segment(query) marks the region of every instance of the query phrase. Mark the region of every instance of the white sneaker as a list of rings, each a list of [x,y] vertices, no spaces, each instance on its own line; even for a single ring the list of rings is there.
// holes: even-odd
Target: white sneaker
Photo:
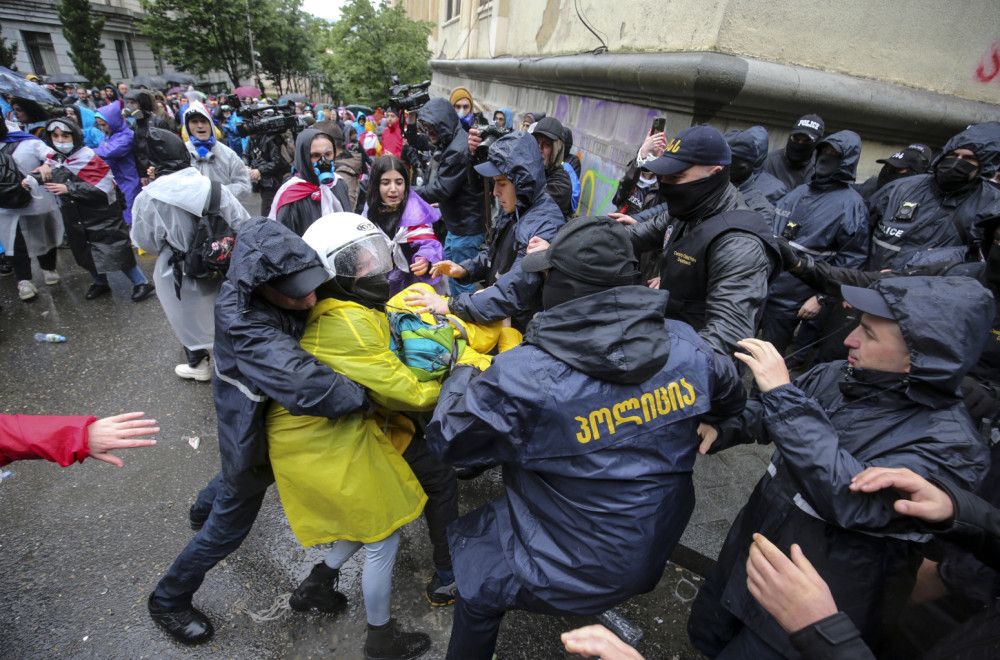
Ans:
[[[18,282],[18,295],[21,300],[28,300],[34,297],[37,293],[37,289],[31,281],[27,280],[22,280]]]
[[[42,272],[44,281],[46,285],[54,285],[59,283],[61,278],[58,272],[53,270],[44,270],[43,268]]]
[[[175,366],[175,374],[182,378],[191,379],[198,381],[207,381],[211,380],[212,374],[212,370],[209,364],[209,358],[205,358],[196,365],[198,366],[192,367],[185,363]]]

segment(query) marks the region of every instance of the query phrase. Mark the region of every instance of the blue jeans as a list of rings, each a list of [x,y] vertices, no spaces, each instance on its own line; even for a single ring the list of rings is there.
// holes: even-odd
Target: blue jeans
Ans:
[[[153,593],[153,601],[165,611],[176,611],[190,608],[193,595],[201,585],[208,570],[237,549],[250,531],[262,504],[266,490],[275,481],[269,466],[241,473],[231,484],[220,472],[200,494],[191,511],[198,517],[210,511],[204,525],[182,551],[166,574],[157,585]]]
[[[467,236],[460,236],[449,233],[446,238],[444,247],[446,258],[458,264],[465,260],[470,259],[476,256],[485,236],[484,233]],[[475,291],[475,283],[461,284],[449,278],[450,296],[455,297],[463,293],[470,293]]]

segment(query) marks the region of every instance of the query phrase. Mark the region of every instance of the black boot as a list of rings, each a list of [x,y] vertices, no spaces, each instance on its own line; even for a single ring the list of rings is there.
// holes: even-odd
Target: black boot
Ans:
[[[326,613],[335,614],[345,609],[347,602],[346,596],[336,590],[339,580],[339,570],[328,567],[323,561],[314,566],[309,576],[298,586],[290,597],[289,604],[292,609],[299,612],[304,612],[314,609]]]
[[[171,612],[162,610],[153,600],[153,594],[150,594],[148,601],[148,609],[152,620],[174,639],[183,644],[191,646],[201,644],[211,639],[214,634],[214,628],[210,620],[201,612],[193,607],[181,611]]]
[[[405,632],[400,629],[393,618],[387,623],[381,626],[373,626],[369,624],[367,628],[367,637],[364,649],[366,659],[371,660],[409,660],[418,657],[426,652],[430,647],[430,640],[428,635],[420,632]]]

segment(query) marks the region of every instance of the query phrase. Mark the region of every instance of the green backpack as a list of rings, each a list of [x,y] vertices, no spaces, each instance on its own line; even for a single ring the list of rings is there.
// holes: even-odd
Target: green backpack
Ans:
[[[463,327],[459,324],[454,324],[445,317],[435,314],[436,323],[432,325],[423,321],[419,315],[408,311],[386,311],[391,335],[390,347],[403,363],[413,371],[420,382],[437,379],[448,373],[461,356],[467,344],[467,336]],[[457,327],[464,337],[456,339],[454,331]]]

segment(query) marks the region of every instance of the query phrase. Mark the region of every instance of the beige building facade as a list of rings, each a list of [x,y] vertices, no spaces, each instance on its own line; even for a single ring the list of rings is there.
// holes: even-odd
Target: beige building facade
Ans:
[[[446,96],[453,86],[466,85],[483,108],[511,107],[518,119],[527,111],[547,112],[571,128],[586,171],[581,212],[606,212],[618,178],[656,116],[666,116],[668,134],[705,122],[722,130],[762,124],[770,131],[772,149],[782,148],[794,119],[811,111],[825,117],[829,133],[848,128],[861,134],[864,146],[858,178],[862,179],[879,168],[875,161],[916,140],[936,148],[968,124],[1000,118],[1000,1],[985,0],[945,3],[935,0],[843,0],[836,2],[813,0],[612,0],[401,0],[410,17],[435,23],[429,42],[434,73],[432,92]]]

